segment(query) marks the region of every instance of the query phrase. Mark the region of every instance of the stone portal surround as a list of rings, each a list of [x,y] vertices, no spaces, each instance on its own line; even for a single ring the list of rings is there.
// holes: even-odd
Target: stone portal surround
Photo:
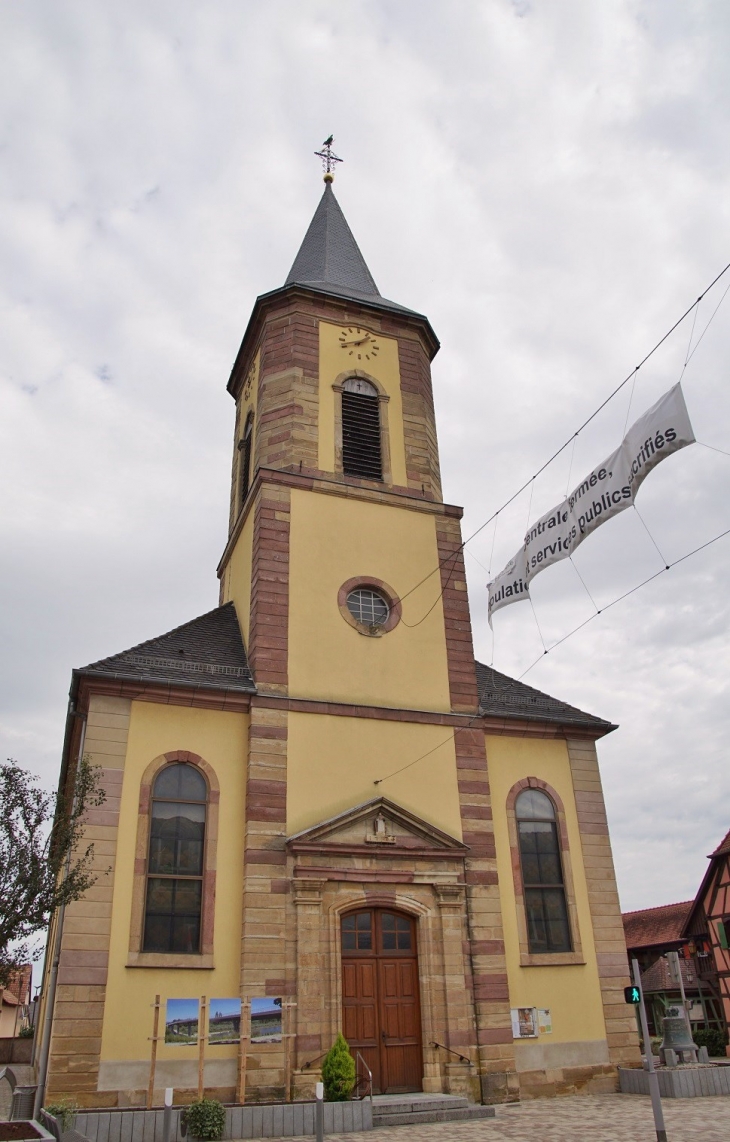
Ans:
[[[470,998],[465,988],[464,944],[466,935],[462,860],[440,861],[419,860],[352,857],[344,855],[317,858],[321,878],[308,875],[299,855],[293,867],[292,893],[296,934],[297,1010],[295,1097],[311,1097],[319,1073],[317,1064],[305,1070],[304,1064],[313,1060],[332,1043],[341,1027],[342,993],[342,970],[340,926],[343,913],[368,906],[392,908],[417,920],[420,1003],[422,1028],[424,1091],[436,1093],[446,1091],[478,1097],[476,1066],[449,1066],[449,1059],[430,1045],[435,1041],[448,1045],[474,1037]],[[387,869],[391,873],[412,871],[415,863],[419,884],[377,884],[377,878]],[[366,884],[344,883],[338,879],[337,866],[359,871]]]

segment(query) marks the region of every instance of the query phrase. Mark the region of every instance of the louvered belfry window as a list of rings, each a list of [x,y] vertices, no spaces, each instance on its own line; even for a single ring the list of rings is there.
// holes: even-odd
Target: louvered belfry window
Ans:
[[[342,406],[343,471],[347,475],[382,481],[382,457],[379,400],[377,390],[370,382],[357,378],[350,378],[343,385]]]
[[[240,454],[240,506],[242,507],[246,498],[250,485],[250,478],[251,458],[253,434],[253,413],[249,411],[244,431],[244,436],[239,444]]]

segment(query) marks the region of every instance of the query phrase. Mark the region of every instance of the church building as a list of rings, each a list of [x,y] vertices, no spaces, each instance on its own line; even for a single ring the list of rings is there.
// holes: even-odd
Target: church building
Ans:
[[[622,995],[630,980],[595,743],[617,727],[475,662],[460,527],[462,509],[443,500],[430,365],[440,345],[427,317],[381,296],[326,177],[323,195],[284,285],[257,298],[227,385],[235,408],[229,532],[219,564],[220,606],[165,634],[74,671],[60,782],[69,791],[82,755],[101,768],[107,801],[87,816],[99,879],[86,896],[56,917],[50,935],[36,1058],[47,1052],[46,1100],[68,1095],[85,1107],[141,1105],[174,1086],[176,1102],[192,1100],[200,1089],[231,1103],[312,1097],[323,1055],[342,1030],[356,1060],[360,1090],[369,1069],[375,1092],[445,1092],[488,1103],[580,1090],[614,1090],[617,1064],[640,1064],[634,1014]],[[241,1013],[224,1035],[217,1030],[239,1002]]]

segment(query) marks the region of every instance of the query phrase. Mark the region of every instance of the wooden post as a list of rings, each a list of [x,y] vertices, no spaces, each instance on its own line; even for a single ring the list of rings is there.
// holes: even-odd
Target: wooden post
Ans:
[[[198,1099],[204,1098],[204,1074],[205,1052],[206,1028],[206,997],[202,996],[200,1001],[199,1018],[198,1038],[199,1042],[198,1079]]]
[[[158,1039],[160,1004],[160,995],[156,994],[154,1005],[153,1032],[151,1050],[150,1075],[147,1097],[147,1109],[151,1109],[153,1105],[153,1098],[156,1064],[157,1045]]]
[[[241,1005],[240,1033],[238,1065],[237,1101],[240,1106],[245,1104],[246,1067],[247,1057],[247,1048],[249,1040],[250,1022],[250,1001],[242,998]]]

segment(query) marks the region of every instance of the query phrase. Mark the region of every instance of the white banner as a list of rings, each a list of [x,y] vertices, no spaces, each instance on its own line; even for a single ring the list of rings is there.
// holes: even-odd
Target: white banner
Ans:
[[[528,598],[530,581],[545,568],[569,556],[597,527],[633,504],[636,493],[649,472],[668,456],[695,441],[680,384],[678,382],[630,428],[619,448],[582,480],[560,505],[550,511],[528,529],[523,545],[499,575],[488,584],[489,599],[488,612],[490,627],[493,613],[507,605]]]

